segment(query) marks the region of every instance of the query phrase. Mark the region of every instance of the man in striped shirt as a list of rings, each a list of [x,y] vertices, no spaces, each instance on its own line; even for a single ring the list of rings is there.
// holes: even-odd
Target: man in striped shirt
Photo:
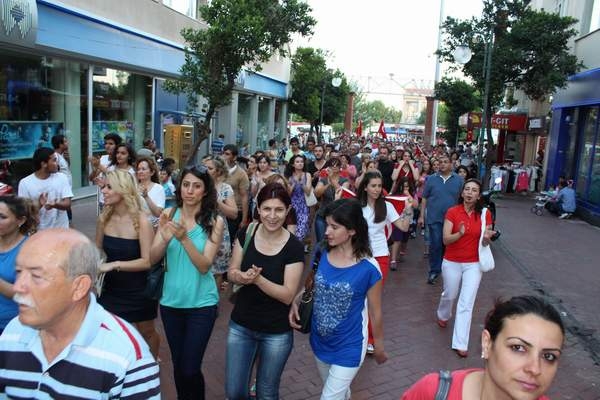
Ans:
[[[16,260],[17,279],[14,285],[14,299],[19,305],[19,316],[11,321],[0,338],[0,397],[31,399],[80,398],[160,399],[159,369],[146,343],[132,326],[103,309],[96,301],[93,289],[100,258],[97,248],[81,233],[71,229],[48,229],[35,234],[24,244]]]

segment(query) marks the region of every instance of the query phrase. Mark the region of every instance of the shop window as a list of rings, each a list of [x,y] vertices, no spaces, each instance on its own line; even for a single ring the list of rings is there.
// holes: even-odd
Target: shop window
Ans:
[[[163,0],[163,4],[170,8],[171,8],[178,12],[188,16],[195,19],[197,15],[197,0]]]
[[[142,147],[143,139],[151,136],[151,112],[152,78],[123,71],[107,68],[95,67],[93,78],[93,90],[92,131],[91,140],[93,153],[100,153],[104,151],[103,137],[109,133],[118,133],[124,141],[136,150]]]
[[[579,149],[579,157],[576,190],[577,194],[582,198],[587,200],[588,198],[586,191],[590,182],[588,179],[592,162],[594,155],[594,149],[597,130],[598,114],[598,107],[590,107],[582,110],[582,116],[584,117],[583,134]]]
[[[252,95],[240,94],[238,98],[238,113],[237,118],[236,141],[238,148],[241,148],[244,144],[249,143],[249,134],[251,126],[251,102],[253,97]]]

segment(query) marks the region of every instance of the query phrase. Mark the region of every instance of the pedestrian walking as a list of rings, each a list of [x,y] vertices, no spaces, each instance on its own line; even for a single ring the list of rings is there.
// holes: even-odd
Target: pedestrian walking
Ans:
[[[374,357],[379,365],[387,360],[384,344],[383,324],[381,310],[382,275],[377,262],[373,257],[369,240],[369,229],[359,202],[353,199],[339,199],[325,207],[324,214],[327,224],[324,246],[320,253],[317,271],[314,278],[315,288],[310,340],[311,347],[314,353],[318,371],[323,381],[320,400],[350,400],[350,386],[364,361],[368,340],[366,333],[367,323],[367,312],[372,321],[375,348]],[[300,293],[290,309],[289,324],[298,330],[298,303],[302,293]]]
[[[445,252],[442,264],[443,290],[437,311],[437,320],[440,327],[445,328],[452,315],[452,311],[456,298],[458,298],[452,342],[452,348],[461,357],[467,357],[472,312],[482,275],[479,264],[479,242],[482,232],[482,217],[481,183],[475,179],[471,179],[465,182],[458,205],[451,207],[446,214],[443,227],[443,241],[445,246]],[[493,234],[491,213],[487,212],[486,217],[486,230],[483,237],[483,246],[489,246]]]
[[[310,194],[313,190],[310,176],[306,171],[306,160],[304,156],[300,155],[294,155],[290,160],[286,168],[285,176],[288,180],[292,205],[295,211],[297,224],[296,233],[296,237],[302,241],[307,237],[310,231],[310,210],[306,202],[306,196]]]

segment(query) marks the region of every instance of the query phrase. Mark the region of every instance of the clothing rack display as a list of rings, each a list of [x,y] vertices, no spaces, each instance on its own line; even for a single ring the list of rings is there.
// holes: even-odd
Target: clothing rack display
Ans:
[[[489,187],[497,191],[509,193],[535,191],[535,183],[538,173],[537,168],[531,165],[524,166],[518,165],[503,165],[501,166],[493,166],[491,169],[491,176],[490,178]],[[499,176],[501,178],[501,182],[499,185],[494,183]]]

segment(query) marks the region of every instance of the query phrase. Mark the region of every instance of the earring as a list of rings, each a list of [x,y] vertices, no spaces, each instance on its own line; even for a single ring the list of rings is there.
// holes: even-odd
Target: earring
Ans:
[[[486,359],[484,351],[482,351],[481,355],[481,359],[485,359],[484,360]]]

